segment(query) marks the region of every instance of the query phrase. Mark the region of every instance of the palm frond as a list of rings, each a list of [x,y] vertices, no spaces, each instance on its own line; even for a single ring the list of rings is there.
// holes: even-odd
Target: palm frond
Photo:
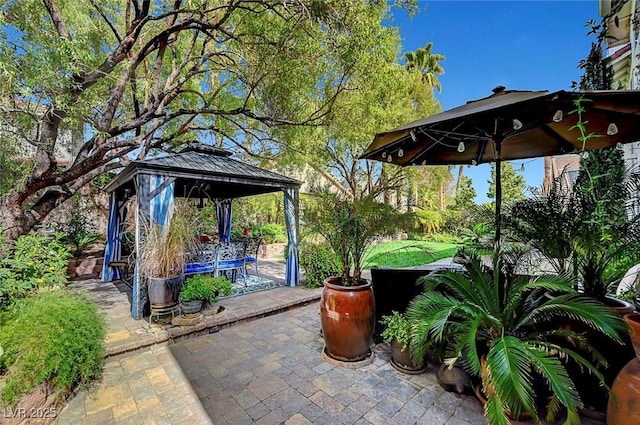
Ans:
[[[569,293],[574,292],[573,287],[573,278],[566,274],[561,274],[559,275],[544,275],[536,276],[528,280],[526,287],[527,290],[542,289],[554,293]]]
[[[582,323],[617,342],[622,344],[621,334],[626,331],[626,327],[622,319],[617,315],[608,307],[602,303],[590,297],[578,294],[566,294],[555,297],[549,300],[530,313],[523,321],[532,324],[538,324],[553,321],[558,318],[570,319]]]
[[[457,285],[449,285],[448,288],[458,294],[461,298],[468,302],[473,303],[484,309],[487,313],[496,317],[501,317],[503,302],[500,292],[498,276],[494,272],[483,265],[481,259],[478,255],[473,254],[466,259],[465,268],[468,277],[465,276],[463,280],[459,278],[454,278]],[[450,272],[451,274],[460,276],[460,273]],[[464,284],[464,286],[459,285]]]
[[[529,359],[528,347],[523,342],[517,338],[508,335],[495,338],[487,355],[486,364],[495,385],[495,391],[503,402],[507,405],[514,417],[519,417],[524,410],[537,420],[537,413],[535,409],[531,370]]]
[[[489,425],[510,425],[510,421],[505,411],[503,401],[496,395],[494,394],[490,396],[487,396],[487,401],[484,407],[484,413],[485,417],[489,420]]]
[[[478,334],[483,321],[486,320],[486,316],[482,314],[478,314],[468,322],[468,327],[463,334],[465,338],[461,340],[461,344],[460,351],[465,350],[465,357],[470,370],[474,375],[479,376],[481,369],[480,357],[478,353],[477,346],[478,341],[482,341],[482,339],[478,338]]]
[[[573,408],[582,407],[582,403],[574,384],[560,360],[546,349],[544,349],[537,345],[531,345],[527,344],[527,353],[530,362],[533,367],[547,382],[550,388],[561,404],[567,408]]]
[[[428,275],[425,279],[425,291],[435,291],[442,287],[444,287],[446,291],[452,293],[459,299],[471,303],[481,305],[483,302],[482,298],[478,296],[478,282],[460,273],[451,271],[443,271]]]
[[[415,298],[410,304],[406,313],[407,317],[412,324],[411,331],[411,348],[415,358],[418,359],[424,358],[428,350],[434,343],[438,343],[443,340],[445,333],[447,327],[455,327],[457,322],[449,320],[461,303],[455,299],[436,292],[424,292]]]

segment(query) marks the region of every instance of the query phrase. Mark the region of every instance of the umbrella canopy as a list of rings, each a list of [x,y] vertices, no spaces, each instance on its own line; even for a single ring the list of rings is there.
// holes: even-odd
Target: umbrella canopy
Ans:
[[[476,164],[496,162],[496,245],[499,245],[501,192],[500,161],[530,158],[564,154],[585,150],[592,150],[640,140],[640,90],[576,92],[521,91],[507,90],[501,86],[493,90],[494,94],[485,98],[467,102],[466,104],[377,135],[361,157],[391,163],[402,166],[421,165]],[[586,133],[594,133],[585,141],[580,140],[581,133],[576,124],[580,121],[586,126]],[[580,120],[576,102],[583,108]]]

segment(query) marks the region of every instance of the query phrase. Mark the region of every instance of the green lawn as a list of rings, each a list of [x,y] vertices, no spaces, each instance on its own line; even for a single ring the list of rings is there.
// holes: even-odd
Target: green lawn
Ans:
[[[374,245],[366,256],[363,262],[363,269],[368,269],[373,266],[386,267],[408,267],[431,263],[443,258],[452,257],[459,245],[453,244],[410,240],[408,241],[398,241],[384,242]]]

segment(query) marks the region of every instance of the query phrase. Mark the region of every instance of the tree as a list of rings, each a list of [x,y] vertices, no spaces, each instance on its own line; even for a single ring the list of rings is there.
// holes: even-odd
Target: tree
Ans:
[[[376,45],[362,65],[355,67],[343,93],[336,99],[325,126],[292,132],[290,128],[282,128],[281,137],[287,143],[282,158],[290,164],[303,162],[323,176],[314,183],[326,182],[349,198],[358,199],[361,194],[382,194],[385,202],[391,204],[391,194],[396,195],[396,206],[401,200],[400,190],[410,186],[408,180],[413,173],[409,170],[379,162],[360,160],[360,155],[378,132],[404,124],[408,121],[430,115],[439,111],[439,106],[430,87],[423,83],[397,62],[400,45],[400,36],[395,28],[372,28],[369,36]]]
[[[453,178],[449,166],[431,166],[427,167],[420,167],[418,180],[419,182],[419,195],[418,205],[423,208],[439,211],[444,211],[447,204],[453,197],[456,193],[452,193],[453,185]]]
[[[614,225],[626,222],[626,205],[629,200],[629,193],[625,186],[625,171],[624,155],[622,150],[614,147],[593,151],[582,156],[580,160],[580,172],[576,184],[585,199],[589,199],[593,209],[590,214],[589,222],[594,223],[600,239],[605,242],[612,237],[607,230]],[[587,58],[580,62],[579,67],[584,70],[579,86],[580,90],[604,90],[611,89],[612,73],[603,56],[602,42],[606,33],[606,21],[603,20],[604,26],[598,37],[598,41],[593,43]]]
[[[423,47],[411,52],[407,52],[405,55],[406,60],[405,67],[411,71],[418,71],[423,82],[429,86],[436,88],[440,91],[443,90],[437,76],[443,74],[444,70],[440,64],[441,61],[445,60],[445,55],[432,53],[432,43],[430,42]]]
[[[456,185],[457,188],[454,202],[454,206],[456,209],[467,210],[471,208],[475,205],[474,198],[475,200],[476,192],[472,184],[472,180],[469,176],[460,175],[459,180]]]
[[[337,98],[344,91],[354,70],[375,55],[377,31],[388,9],[387,2],[366,2],[286,0],[234,0],[227,2],[200,0],[165,2],[115,1],[7,0],[0,9],[0,130],[34,150],[34,163],[21,188],[1,196],[0,225],[9,243],[32,228],[57,206],[98,175],[125,166],[133,158],[140,159],[159,150],[171,149],[196,138],[241,149],[248,155],[268,155],[283,149],[276,130],[285,125],[295,129],[324,125]],[[67,169],[58,169],[54,155],[68,132],[81,135],[75,159]]]
[[[583,69],[584,73],[581,77],[579,85],[580,90],[584,91],[597,90],[605,90],[611,88],[611,74],[608,69],[606,62],[604,61],[602,45],[601,42],[593,43],[592,44],[587,58],[580,61],[578,68]]]
[[[502,162],[501,184],[502,182],[502,202],[507,205],[515,201],[520,200],[525,198],[524,191],[526,186],[526,182],[523,176],[513,168],[510,162]],[[491,164],[491,179],[489,182],[489,188],[486,196],[491,199],[495,199],[495,164]]]

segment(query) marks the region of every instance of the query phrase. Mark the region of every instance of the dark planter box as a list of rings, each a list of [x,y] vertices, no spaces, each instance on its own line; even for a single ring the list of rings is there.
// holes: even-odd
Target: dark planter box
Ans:
[[[371,277],[375,301],[375,323],[374,342],[382,342],[381,334],[384,329],[380,322],[381,316],[390,315],[394,309],[401,313],[405,312],[412,299],[423,291],[423,287],[416,284],[416,280],[420,277],[429,274],[433,270],[377,268],[371,268]]]

